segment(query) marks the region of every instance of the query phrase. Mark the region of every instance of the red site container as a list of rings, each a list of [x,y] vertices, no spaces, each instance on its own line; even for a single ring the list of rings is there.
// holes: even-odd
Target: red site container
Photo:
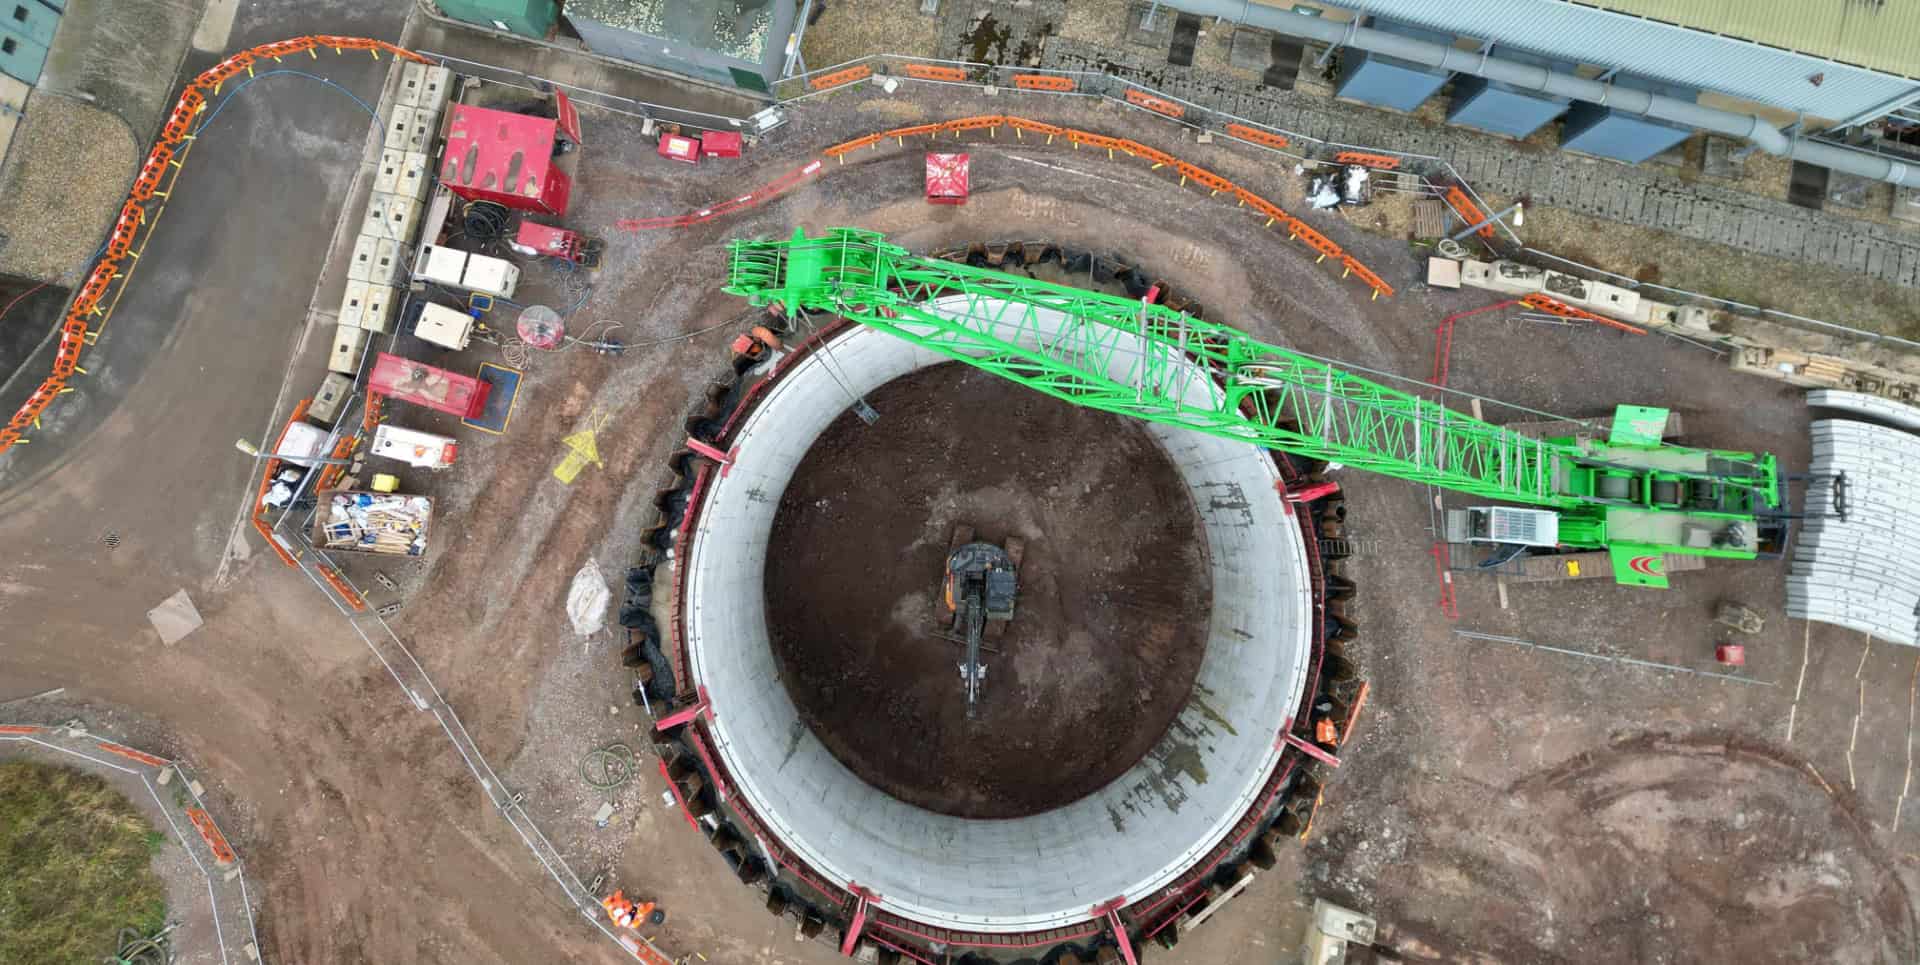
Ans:
[[[368,391],[372,394],[407,402],[467,419],[478,417],[484,409],[491,386],[476,379],[381,351],[377,356],[369,380]]]
[[[456,195],[469,201],[492,201],[513,209],[565,215],[572,185],[569,176],[554,164],[553,153],[558,124],[556,120],[460,104],[453,105],[441,175],[442,182]]]
[[[968,153],[927,153],[925,164],[925,193],[928,202],[939,204],[964,204],[970,192],[969,176],[970,160]]]
[[[661,135],[658,145],[658,152],[660,156],[674,160],[697,165],[701,154],[701,142],[697,139],[678,134],[667,133]]]
[[[707,131],[702,134],[700,139],[703,152],[708,156],[730,158],[741,156],[743,141],[740,133],[731,131]]]

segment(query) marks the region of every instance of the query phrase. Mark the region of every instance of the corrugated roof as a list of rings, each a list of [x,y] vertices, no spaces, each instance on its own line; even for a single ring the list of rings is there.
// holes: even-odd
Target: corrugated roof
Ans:
[[[1920,0],[1563,0],[1586,6],[1591,6],[1905,76],[1920,78]]]
[[[1828,120],[1846,119],[1914,91],[1920,82],[1880,70],[1849,66],[1810,54],[1597,7],[1593,3],[1659,8],[1674,17],[1678,7],[1736,9],[1744,4],[1781,10],[1799,4],[1825,9],[1866,6],[1876,0],[1670,0],[1592,0],[1584,5],[1565,0],[1321,0],[1329,4],[1554,57],[1733,96]],[[1910,22],[1920,23],[1920,0],[1886,0],[1883,9],[1896,9]],[[1907,40],[1920,45],[1920,34],[1909,28]],[[1898,36],[1877,40],[1892,47]],[[1908,51],[1909,62],[1920,53]]]

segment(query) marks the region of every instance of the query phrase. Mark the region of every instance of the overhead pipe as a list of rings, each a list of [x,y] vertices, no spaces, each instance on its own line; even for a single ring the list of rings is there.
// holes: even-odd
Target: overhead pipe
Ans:
[[[1689,101],[1497,57],[1485,49],[1473,51],[1362,26],[1359,17],[1343,23],[1241,0],[1165,0],[1165,5],[1197,15],[1212,16],[1284,34],[1393,57],[1450,72],[1477,76],[1529,91],[1593,103],[1634,114],[1750,141],[1762,150],[1856,176],[1896,184],[1920,183],[1920,172],[1913,166],[1884,156],[1785,134],[1762,117],[1714,108]]]

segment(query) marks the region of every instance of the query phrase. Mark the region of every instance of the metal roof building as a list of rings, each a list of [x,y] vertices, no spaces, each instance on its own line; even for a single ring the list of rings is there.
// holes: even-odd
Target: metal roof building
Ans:
[[[1841,125],[1858,123],[1920,103],[1920,0],[1481,0],[1326,0],[1314,6],[1345,9],[1457,35],[1550,57],[1694,88]]]

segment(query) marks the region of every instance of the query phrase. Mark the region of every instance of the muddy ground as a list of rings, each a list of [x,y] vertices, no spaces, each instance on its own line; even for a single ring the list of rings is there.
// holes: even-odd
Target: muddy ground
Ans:
[[[1596,582],[1510,588],[1458,573],[1459,620],[1440,615],[1425,489],[1345,472],[1360,634],[1351,651],[1374,690],[1305,842],[1163,961],[1283,961],[1294,952],[1309,899],[1324,895],[1378,916],[1404,958],[1425,961],[1872,961],[1915,957],[1911,891],[1920,834],[1906,808],[1914,652],[1785,618],[1782,563],[1718,564],[1657,595]],[[975,193],[969,205],[929,210],[920,197],[920,144],[868,150],[769,205],[672,235],[621,235],[613,219],[694,210],[773,180],[825,145],[897,124],[1009,111],[1143,141],[1192,159],[1287,204],[1301,189],[1289,171],[1224,143],[1203,145],[1151,117],[1067,101],[908,88],[890,98],[864,86],[811,102],[744,159],[689,168],[657,158],[633,121],[582,108],[595,134],[576,188],[576,223],[610,238],[609,259],[584,321],[619,321],[632,347],[618,360],[577,352],[535,358],[508,436],[465,435],[458,470],[402,478],[445,499],[445,540],[415,574],[398,629],[555,845],[583,875],[667,899],[666,947],[721,963],[834,962],[832,947],[795,939],[661,796],[659,775],[645,772],[610,797],[582,786],[579,757],[611,739],[644,744],[645,713],[630,705],[611,639],[575,637],[562,610],[568,581],[591,558],[613,573],[633,557],[669,452],[685,440],[679,420],[723,362],[728,323],[742,306],[718,292],[726,238],[851,224],[922,252],[972,240],[1028,237],[1121,251],[1208,302],[1209,316],[1277,342],[1387,372],[1429,372],[1436,319],[1494,299],[1411,288],[1418,265],[1405,246],[1305,215],[1400,288],[1381,301],[1234,205],[1128,159],[1027,139],[969,134]],[[219,363],[277,372],[290,326],[305,302],[234,317],[214,309],[245,287],[261,244],[202,239],[232,263],[204,277],[179,326],[99,430],[35,490],[7,494],[0,540],[0,701],[61,685],[101,714],[128,714],[130,739],[201,762],[220,821],[259,874],[266,958],[285,962],[614,961],[620,954],[586,929],[486,800],[434,720],[416,710],[335,609],[233,522],[250,486],[231,440],[267,423],[273,388],[219,378]],[[1463,391],[1581,416],[1627,401],[1678,406],[1696,443],[1777,451],[1786,467],[1806,466],[1806,416],[1799,395],[1779,383],[1729,374],[1724,360],[1679,343],[1482,316],[1461,324],[1451,382]],[[1741,682],[1680,674],[1457,638],[1456,626],[1580,650],[1712,669],[1711,605],[1725,595],[1756,604],[1770,617]],[[170,648],[146,627],[144,610],[185,586],[208,624]],[[602,462],[568,486],[551,477],[562,437],[598,411]],[[270,199],[214,196],[188,176],[174,202],[229,203],[239,219]],[[318,377],[326,320],[310,326],[295,370]],[[605,829],[590,817],[609,798],[621,807]],[[1735,738],[1739,753],[1698,750]],[[229,153],[226,164],[274,163]]]
[[[801,463],[781,500],[769,547],[766,581],[770,633],[783,680],[809,726],[841,761],[868,782],[918,806],[967,818],[1012,818],[1061,807],[1116,779],[1158,741],[1190,693],[1203,651],[1211,599],[1204,539],[1184,484],[1149,434],[1136,422],[1041,395],[960,363],[947,363],[890,382],[865,399],[881,416],[871,427],[849,412],[832,423]],[[975,718],[970,721],[956,666],[963,657],[939,592],[950,535],[957,526],[972,526],[976,539],[1003,545],[1008,536],[1025,540],[1015,615],[982,656],[988,671]]]

